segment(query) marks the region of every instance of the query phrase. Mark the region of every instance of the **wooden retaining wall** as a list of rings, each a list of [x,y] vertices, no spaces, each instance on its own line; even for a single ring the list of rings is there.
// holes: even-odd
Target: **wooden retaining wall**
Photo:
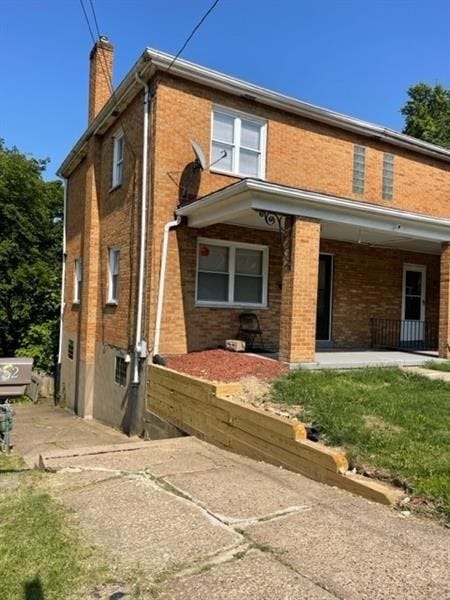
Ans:
[[[379,482],[362,477],[345,475],[349,465],[346,456],[341,452],[306,439],[306,432],[304,424],[280,417],[235,400],[231,396],[240,391],[240,383],[220,384],[211,383],[156,365],[149,367],[148,409],[183,431],[225,449],[297,472],[317,481],[342,488],[375,501],[387,504],[397,501],[402,494],[397,490]]]

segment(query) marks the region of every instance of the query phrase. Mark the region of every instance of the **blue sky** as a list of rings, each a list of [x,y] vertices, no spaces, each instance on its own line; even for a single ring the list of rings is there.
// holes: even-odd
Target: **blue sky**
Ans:
[[[405,100],[407,87],[419,81],[439,82],[450,88],[450,1],[444,0],[220,0],[219,4],[200,29],[183,54],[184,58],[316,104],[400,130],[403,122],[399,111]],[[78,0],[0,0],[0,54],[1,58],[0,107],[0,134],[9,146],[16,145],[21,151],[52,159],[46,176],[52,178],[58,166],[86,127],[88,58],[92,43]],[[175,54],[212,0],[93,0],[101,30],[116,46],[114,81],[117,85],[147,45]]]

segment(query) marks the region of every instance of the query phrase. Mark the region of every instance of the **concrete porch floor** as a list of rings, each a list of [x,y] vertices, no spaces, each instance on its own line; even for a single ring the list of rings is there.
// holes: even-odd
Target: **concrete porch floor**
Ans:
[[[420,366],[431,360],[442,362],[444,359],[439,359],[437,351],[424,351],[408,352],[396,350],[379,350],[367,349],[353,350],[321,349],[315,355],[315,362],[308,362],[298,363],[292,368],[307,369],[350,369],[371,367]],[[257,356],[278,360],[278,353],[258,353]]]
[[[346,369],[372,367],[411,366],[419,366],[431,360],[444,360],[438,358],[438,352],[410,352],[391,350],[377,350],[368,349],[364,350],[347,351],[331,350],[321,350],[315,354],[316,361],[312,363],[299,363],[298,367],[305,369]]]

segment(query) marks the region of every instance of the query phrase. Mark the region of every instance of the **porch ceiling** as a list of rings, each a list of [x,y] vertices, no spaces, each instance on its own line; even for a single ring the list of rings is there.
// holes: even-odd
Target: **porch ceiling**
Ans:
[[[276,226],[267,225],[258,212],[263,211],[273,212],[294,216],[315,218],[321,221],[323,238],[362,244],[387,247],[436,254],[440,254],[440,246],[442,242],[450,241],[450,220],[410,212],[353,200],[326,195],[250,179],[246,179],[178,209],[176,214],[187,217],[189,226],[200,228],[219,223],[228,223],[246,227],[262,229],[276,229]]]

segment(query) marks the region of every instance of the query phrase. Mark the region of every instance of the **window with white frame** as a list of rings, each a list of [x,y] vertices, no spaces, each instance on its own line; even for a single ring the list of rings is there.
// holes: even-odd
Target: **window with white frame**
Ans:
[[[263,307],[267,304],[268,247],[251,244],[239,244],[218,240],[200,239],[198,245],[197,272],[197,292],[196,297],[197,305],[242,306]]]
[[[121,185],[123,176],[123,169],[124,147],[124,135],[122,131],[120,131],[114,135],[113,140],[113,158],[112,181],[112,188]]]
[[[108,295],[107,302],[116,304],[118,302],[119,282],[119,272],[120,250],[116,248],[109,248],[108,253]]]
[[[265,178],[266,122],[248,115],[232,112],[225,109],[214,108],[212,116],[211,162],[214,170],[250,177]]]
[[[81,259],[76,259],[74,262],[74,280],[73,299],[73,303],[79,303],[81,299],[82,272],[82,264]]]

